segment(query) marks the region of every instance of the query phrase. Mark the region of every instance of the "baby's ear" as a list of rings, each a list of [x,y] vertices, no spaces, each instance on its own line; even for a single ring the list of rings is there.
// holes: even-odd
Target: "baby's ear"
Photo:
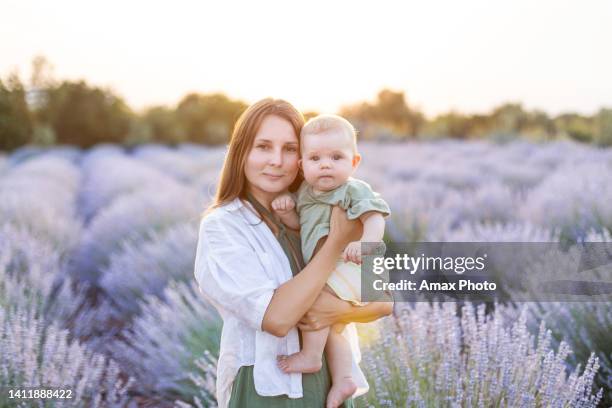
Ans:
[[[352,165],[355,170],[358,166],[361,160],[361,156],[359,153],[355,153],[353,158]]]
[[[301,170],[302,168],[302,161],[301,157],[298,161],[298,165]]]

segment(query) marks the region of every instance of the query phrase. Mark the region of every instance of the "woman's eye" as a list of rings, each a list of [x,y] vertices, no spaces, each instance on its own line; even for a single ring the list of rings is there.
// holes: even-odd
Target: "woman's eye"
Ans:
[[[263,150],[269,149],[268,148],[268,146],[266,145],[258,145],[257,148]]]
[[[297,152],[297,148],[295,147],[290,146],[286,148],[286,150],[293,153],[293,152]]]

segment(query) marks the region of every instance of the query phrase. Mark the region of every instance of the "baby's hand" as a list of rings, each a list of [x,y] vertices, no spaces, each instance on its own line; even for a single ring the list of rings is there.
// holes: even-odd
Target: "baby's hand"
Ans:
[[[295,207],[295,203],[291,195],[287,194],[282,194],[276,198],[271,202],[271,206],[273,210],[277,213],[281,215],[286,214],[292,211]]]
[[[361,259],[361,241],[355,241],[348,244],[343,253],[343,259],[346,263],[347,261],[353,262],[357,264],[361,264],[362,260]]]

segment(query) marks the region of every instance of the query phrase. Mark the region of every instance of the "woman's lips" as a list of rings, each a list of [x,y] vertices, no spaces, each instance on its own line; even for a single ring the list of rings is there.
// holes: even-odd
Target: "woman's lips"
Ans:
[[[277,180],[283,177],[282,173],[281,175],[276,175],[264,173],[264,175],[274,180]]]

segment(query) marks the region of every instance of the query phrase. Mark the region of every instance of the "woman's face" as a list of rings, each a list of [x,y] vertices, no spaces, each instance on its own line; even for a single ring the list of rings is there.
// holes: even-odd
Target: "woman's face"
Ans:
[[[248,184],[248,190],[263,204],[268,205],[278,194],[287,190],[294,180],[298,172],[299,146],[298,138],[290,122],[278,116],[270,115],[264,118],[254,140],[253,145],[247,157],[245,167],[245,174]]]

